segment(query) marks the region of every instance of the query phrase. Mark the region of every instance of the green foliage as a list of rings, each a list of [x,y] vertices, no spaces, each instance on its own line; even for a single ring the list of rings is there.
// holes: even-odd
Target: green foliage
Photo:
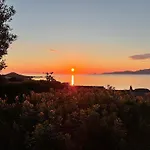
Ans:
[[[21,100],[17,96],[13,104],[8,104],[6,100],[0,100],[0,143],[2,149],[11,149],[38,150],[42,149],[45,150],[95,150],[99,149],[108,150],[124,150],[128,149],[131,150],[135,149],[142,150],[149,150],[150,126],[150,94],[147,94],[142,97],[135,97],[129,93],[114,90],[114,88],[103,89],[93,88],[83,88],[69,87],[68,89],[58,90],[51,89],[49,92],[43,93],[37,93],[31,92],[30,95],[23,95]]]
[[[13,7],[14,6],[10,6],[10,7],[5,4],[5,0],[1,0],[0,3],[0,70],[1,70],[6,67],[5,61],[3,60],[3,56],[7,54],[7,49],[8,49],[10,44],[15,40],[16,40],[17,36],[11,33],[12,30],[9,25],[9,21],[10,23],[12,19],[12,17],[15,13],[15,11]]]

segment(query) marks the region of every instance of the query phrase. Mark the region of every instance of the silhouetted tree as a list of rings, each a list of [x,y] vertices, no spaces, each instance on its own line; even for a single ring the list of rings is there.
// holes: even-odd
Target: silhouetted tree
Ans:
[[[49,73],[47,71],[46,76],[46,80],[50,82],[51,81],[55,81],[54,77],[52,76],[53,72]]]
[[[17,36],[11,33],[12,30],[9,25],[9,21],[10,23],[12,19],[12,17],[15,13],[14,7],[12,6],[8,6],[5,2],[5,0],[0,0],[0,71],[6,67],[5,60],[4,62],[3,56],[7,54],[7,49],[8,49],[10,44],[15,40],[16,40]]]

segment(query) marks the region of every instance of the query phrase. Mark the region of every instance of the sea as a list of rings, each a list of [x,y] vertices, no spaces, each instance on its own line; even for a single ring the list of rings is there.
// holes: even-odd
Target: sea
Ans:
[[[66,82],[72,85],[94,86],[102,86],[106,87],[109,85],[113,87],[118,90],[120,90],[129,89],[131,85],[133,89],[138,88],[145,88],[150,89],[150,75],[125,75],[107,74],[108,75],[100,74],[84,75],[83,74],[81,75],[77,74],[71,75],[59,74],[55,74],[53,75],[54,79],[55,79],[61,82]],[[45,80],[45,75],[43,74],[24,74],[26,75],[35,76],[34,80]]]

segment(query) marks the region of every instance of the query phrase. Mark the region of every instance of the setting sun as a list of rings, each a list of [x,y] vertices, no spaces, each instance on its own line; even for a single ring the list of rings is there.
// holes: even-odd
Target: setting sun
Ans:
[[[73,68],[70,70],[73,72],[76,70]]]

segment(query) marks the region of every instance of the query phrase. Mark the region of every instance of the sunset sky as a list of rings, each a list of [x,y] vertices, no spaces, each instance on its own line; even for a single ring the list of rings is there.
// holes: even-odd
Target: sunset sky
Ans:
[[[14,30],[12,31],[18,35],[18,40],[12,44],[8,51],[8,56],[5,58],[8,66],[3,72],[7,72],[14,71],[20,73],[42,73],[46,71],[52,71],[55,73],[69,73],[71,68],[75,68],[76,73],[100,73],[109,71],[132,70],[150,68],[150,0],[7,0],[7,3],[14,6],[17,12],[11,24]]]

